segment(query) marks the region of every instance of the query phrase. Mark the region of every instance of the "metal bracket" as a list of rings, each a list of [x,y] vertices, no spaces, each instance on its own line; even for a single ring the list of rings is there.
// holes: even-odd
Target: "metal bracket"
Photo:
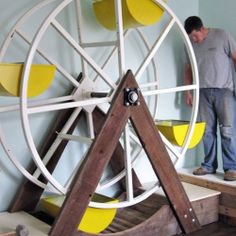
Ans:
[[[140,98],[139,94],[140,90],[139,88],[125,88],[124,91],[124,105],[127,106],[135,106],[140,105],[139,96]]]

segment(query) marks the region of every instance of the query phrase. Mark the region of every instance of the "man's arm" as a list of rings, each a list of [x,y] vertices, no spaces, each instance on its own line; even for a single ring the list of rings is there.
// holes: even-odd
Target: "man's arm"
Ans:
[[[191,85],[193,81],[192,74],[192,70],[190,64],[186,64],[185,66],[184,73],[184,84],[187,85]],[[190,91],[185,91],[185,101],[188,106],[192,106],[193,100],[192,92]],[[235,60],[235,64],[236,66],[236,62]]]
[[[233,61],[235,70],[236,70],[236,52],[231,55],[233,56],[231,56]]]

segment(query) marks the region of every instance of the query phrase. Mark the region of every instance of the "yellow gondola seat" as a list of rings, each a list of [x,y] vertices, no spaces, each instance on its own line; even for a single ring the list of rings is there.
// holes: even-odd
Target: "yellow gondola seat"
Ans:
[[[130,28],[141,26],[145,26],[153,24],[160,20],[163,14],[163,9],[161,8],[151,0],[122,0],[122,6],[123,26],[125,29]],[[114,0],[96,0],[93,4],[94,11],[97,19],[101,25],[110,30],[116,30],[115,9],[114,4]]]
[[[188,121],[168,120],[164,120],[160,121],[156,121],[156,125],[159,131],[173,144],[179,146],[183,146],[187,132],[189,128],[189,123]],[[196,122],[194,125],[194,130],[188,148],[190,149],[196,147],[196,146],[201,140],[203,136],[205,129],[205,122]]]
[[[105,209],[88,207],[78,227],[79,230],[89,233],[99,233],[106,229],[115,217],[117,210],[116,208],[109,209]],[[54,217],[56,217],[58,214],[65,198],[65,196],[61,195],[51,195],[53,196],[48,196],[41,199],[41,206],[42,210],[46,212],[50,215]],[[112,203],[116,203],[119,201],[116,199],[112,198],[99,194],[95,193],[92,198],[93,201],[97,202],[108,203],[106,204]]]
[[[0,95],[3,96],[19,96],[20,94],[20,90],[21,82],[23,67],[24,63],[1,63],[0,66]],[[55,75],[56,67],[53,65],[37,64],[33,64],[31,67],[30,74],[28,82],[28,89],[27,96],[30,97],[34,97],[39,95],[47,90],[51,84]]]

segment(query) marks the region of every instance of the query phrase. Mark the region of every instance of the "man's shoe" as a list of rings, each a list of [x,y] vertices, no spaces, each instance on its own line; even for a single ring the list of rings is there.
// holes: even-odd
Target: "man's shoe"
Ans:
[[[193,171],[194,176],[195,175],[200,175],[198,176],[209,174],[215,174],[216,173],[215,169],[214,171],[209,171],[203,168],[204,167],[200,167],[196,169]]]
[[[226,171],[224,175],[224,180],[229,181],[235,181],[236,179],[236,172],[234,171],[229,171],[231,170],[227,171]]]

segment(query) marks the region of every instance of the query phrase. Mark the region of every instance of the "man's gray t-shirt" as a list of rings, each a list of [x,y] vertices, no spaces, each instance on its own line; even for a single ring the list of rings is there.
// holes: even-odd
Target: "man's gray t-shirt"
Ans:
[[[221,29],[209,29],[209,32],[207,36],[204,41],[198,44],[193,42],[192,43],[196,58],[198,67],[199,75],[200,88],[228,88],[233,91],[234,87],[233,70],[231,55],[236,52],[236,44],[232,37],[223,30]]]

